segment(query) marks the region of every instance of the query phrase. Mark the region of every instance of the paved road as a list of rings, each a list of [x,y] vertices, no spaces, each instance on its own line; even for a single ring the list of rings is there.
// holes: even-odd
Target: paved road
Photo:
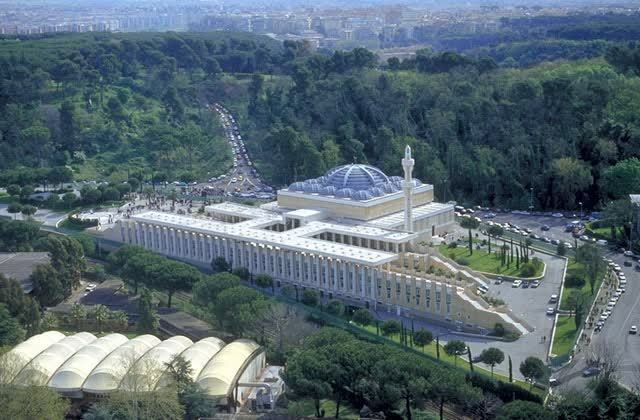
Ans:
[[[67,214],[63,213],[56,212],[48,209],[38,209],[36,213],[32,217],[37,221],[42,222],[46,226],[52,226],[56,227],[57,223],[67,218]],[[9,217],[14,218],[17,220],[22,220],[24,215],[20,214],[11,214],[7,212],[8,204],[0,204],[0,215]]]
[[[632,260],[618,253],[609,253],[608,256],[622,267],[627,279],[626,291],[619,300],[600,333],[593,333],[592,344],[577,354],[572,364],[558,372],[558,378],[568,387],[581,387],[588,381],[580,376],[580,372],[586,368],[586,358],[593,355],[594,350],[600,346],[605,345],[614,350],[620,358],[619,373],[619,382],[626,386],[634,388],[640,381],[640,335],[629,335],[629,330],[632,325],[640,326],[640,272],[635,271],[633,267],[625,267],[623,263]],[[592,330],[587,330],[587,334],[592,334]]]

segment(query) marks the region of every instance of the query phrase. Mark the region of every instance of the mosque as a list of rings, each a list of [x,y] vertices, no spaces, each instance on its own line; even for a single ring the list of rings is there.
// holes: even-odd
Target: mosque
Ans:
[[[297,291],[315,289],[323,299],[341,299],[347,304],[450,324],[457,329],[488,331],[500,322],[507,331],[523,334],[528,330],[507,307],[495,308],[478,296],[477,289],[485,284],[479,277],[434,254],[419,251],[435,237],[454,231],[454,205],[434,202],[434,187],[412,177],[414,162],[408,145],[402,163],[404,177],[388,176],[376,167],[362,164],[350,164],[333,168],[321,177],[291,184],[277,193],[277,200],[255,207],[226,202],[205,207],[205,215],[187,215],[150,211],[119,220],[105,235],[109,239],[141,246],[176,259],[207,267],[214,258],[223,257],[234,267],[246,267],[253,274],[265,273],[272,276],[278,288],[290,285]]]

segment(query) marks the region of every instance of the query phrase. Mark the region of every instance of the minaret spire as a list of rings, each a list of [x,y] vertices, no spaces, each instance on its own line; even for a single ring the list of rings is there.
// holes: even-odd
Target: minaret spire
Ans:
[[[411,232],[413,231],[412,202],[413,182],[412,177],[412,172],[415,162],[411,155],[411,149],[408,144],[405,149],[405,155],[402,160],[402,164],[404,172],[403,188],[405,200],[405,230]]]

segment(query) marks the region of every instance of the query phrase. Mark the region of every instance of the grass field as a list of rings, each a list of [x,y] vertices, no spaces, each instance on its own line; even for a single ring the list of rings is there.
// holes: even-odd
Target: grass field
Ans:
[[[495,253],[489,254],[486,249],[474,250],[473,255],[469,255],[469,248],[459,244],[456,248],[448,248],[447,244],[443,244],[438,247],[441,254],[457,261],[464,259],[469,264],[460,264],[466,266],[473,270],[482,272],[498,274],[514,277],[522,277],[514,261],[507,269],[507,266],[500,266],[500,262]],[[542,275],[544,268],[544,263],[537,268],[533,277],[538,277]]]
[[[578,331],[576,330],[574,317],[564,316],[559,316],[556,325],[556,329],[552,347],[552,353],[556,355],[560,355],[570,351],[575,341],[575,338]]]

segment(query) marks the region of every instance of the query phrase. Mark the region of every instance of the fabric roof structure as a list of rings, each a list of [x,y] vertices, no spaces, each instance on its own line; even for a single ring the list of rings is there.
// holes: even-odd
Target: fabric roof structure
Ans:
[[[264,361],[262,347],[250,340],[238,340],[229,344],[215,337],[208,337],[195,342],[184,336],[175,336],[163,341],[152,335],[143,335],[130,339],[119,333],[109,334],[98,339],[92,334],[83,332],[68,336],[56,331],[49,331],[30,338],[2,356],[0,363],[11,368],[8,374],[4,371],[0,378],[4,383],[23,386],[46,386],[68,397],[81,397],[85,394],[104,395],[117,390],[144,392],[168,386],[172,382],[166,366],[179,355],[191,364],[191,378],[207,386],[206,390],[210,397],[223,397],[228,395],[235,383],[243,374],[255,377],[255,371],[247,368],[258,364],[252,362]]]
[[[193,344],[179,355],[191,363],[191,380],[196,381],[202,370],[212,357],[220,351],[225,345],[223,341],[214,337],[207,337]],[[158,382],[157,389],[167,386],[170,381],[169,373],[165,372]]]
[[[48,382],[48,386],[61,393],[65,393],[81,391],[83,383],[87,377],[102,360],[114,350],[128,341],[127,337],[121,334],[114,333],[103,337],[82,348],[70,358],[62,365]]]
[[[119,347],[106,357],[100,363],[89,375],[83,385],[83,391],[88,393],[99,394],[107,393],[117,389],[122,379],[127,373],[130,367],[143,355],[150,349],[161,342],[158,338],[152,335],[142,335],[130,340]]]
[[[250,359],[253,354],[261,348],[258,344],[250,340],[240,339],[229,344],[217,353],[207,364],[202,370],[197,382],[205,391],[208,395],[217,396],[223,396],[228,395],[231,391],[236,377],[243,367]]]
[[[4,354],[1,361],[3,367],[8,373],[1,379],[7,383],[13,381],[19,372],[23,370],[25,366],[39,354],[55,343],[65,338],[65,335],[56,331],[50,331],[35,335],[26,340],[15,347],[10,351]]]
[[[12,382],[14,384],[27,386],[31,385],[42,386],[46,385],[49,379],[63,363],[75,354],[80,349],[96,340],[96,338],[92,333],[82,332],[64,338],[48,347],[48,348],[31,360]]]
[[[166,364],[171,362],[175,357],[193,344],[191,340],[183,336],[175,336],[163,341],[144,354],[129,370],[120,384],[119,388],[128,391],[135,391],[137,392],[154,390],[160,378],[166,369]]]

